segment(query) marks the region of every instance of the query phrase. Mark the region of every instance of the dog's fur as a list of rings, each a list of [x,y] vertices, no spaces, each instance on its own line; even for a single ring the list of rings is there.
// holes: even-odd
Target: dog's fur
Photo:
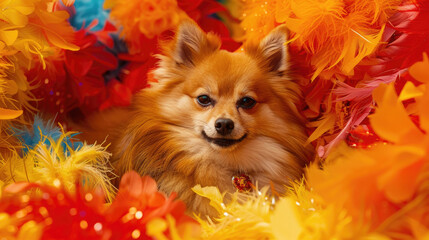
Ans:
[[[212,214],[213,210],[206,201],[194,194],[191,188],[198,184],[205,186],[216,186],[222,191],[236,191],[230,180],[234,174],[243,173],[250,175],[259,186],[272,184],[277,192],[283,192],[287,185],[303,176],[303,168],[313,155],[312,146],[304,146],[307,139],[303,119],[297,111],[295,103],[300,100],[299,86],[290,75],[288,53],[286,44],[287,34],[284,26],[278,27],[259,43],[249,43],[245,48],[245,52],[235,53],[219,50],[220,40],[213,34],[206,34],[190,21],[185,21],[179,28],[174,41],[166,45],[163,54],[159,56],[159,67],[152,73],[158,82],[138,93],[129,109],[115,109],[89,119],[90,128],[99,130],[97,135],[92,135],[91,139],[103,139],[109,131],[112,149],[118,175],[132,169],[143,175],[150,175],[158,182],[161,191],[168,193],[177,192],[180,199],[185,202],[190,210],[206,214]],[[202,134],[203,130],[211,139],[221,137],[216,131],[214,125],[217,118],[228,118],[234,121],[236,127],[227,138],[238,139],[247,134],[242,141],[229,147],[222,147],[207,141]],[[237,101],[244,96],[250,96],[258,102],[251,110],[237,107]],[[204,93],[214,99],[215,104],[203,108],[195,99]]]

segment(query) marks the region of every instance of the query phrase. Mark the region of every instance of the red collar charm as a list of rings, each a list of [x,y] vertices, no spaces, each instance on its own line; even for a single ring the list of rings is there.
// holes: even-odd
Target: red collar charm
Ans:
[[[247,175],[243,173],[238,173],[240,174],[237,174],[232,177],[232,182],[233,184],[239,192],[250,192],[252,189],[253,185],[250,177]]]

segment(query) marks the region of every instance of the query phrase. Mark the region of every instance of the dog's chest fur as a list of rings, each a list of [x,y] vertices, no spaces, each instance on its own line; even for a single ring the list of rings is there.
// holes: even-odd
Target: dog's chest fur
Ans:
[[[177,147],[182,148],[185,153],[182,155],[178,155],[171,165],[159,174],[150,174],[155,177],[160,186],[160,190],[167,193],[175,192],[178,193],[179,198],[187,203],[189,211],[214,216],[214,209],[210,207],[207,200],[197,195],[192,191],[192,187],[199,184],[203,187],[208,186],[214,186],[219,188],[220,192],[227,192],[231,193],[237,191],[232,182],[232,177],[240,173],[245,173],[251,177],[253,184],[261,186],[272,185],[280,194],[285,190],[284,186],[289,185],[289,179],[295,179],[301,175],[302,171],[300,167],[295,168],[285,167],[286,159],[291,158],[288,152],[284,150],[281,145],[276,143],[269,139],[263,139],[257,138],[244,145],[243,149],[238,149],[233,153],[221,153],[215,152],[190,140],[181,142]],[[228,200],[228,194],[225,199]]]

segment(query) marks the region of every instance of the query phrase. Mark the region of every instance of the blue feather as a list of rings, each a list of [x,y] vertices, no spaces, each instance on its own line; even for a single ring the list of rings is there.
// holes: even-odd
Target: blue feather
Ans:
[[[25,155],[30,149],[34,149],[39,143],[43,143],[49,147],[50,143],[49,138],[57,142],[63,134],[60,128],[55,125],[53,120],[45,122],[38,116],[36,115],[31,129],[25,128],[26,129],[12,128],[13,133],[20,141],[23,147],[22,151]],[[61,145],[66,152],[68,146],[75,150],[84,145],[83,143],[73,138],[75,136],[80,133],[74,133],[67,136],[62,141]]]
[[[72,26],[76,29],[81,29],[84,23],[85,28],[90,24],[91,24],[93,20],[98,19],[98,23],[95,27],[90,30],[94,31],[98,31],[103,29],[105,23],[109,16],[109,11],[103,8],[104,0],[76,0],[74,4],[76,14],[70,17],[70,22]]]

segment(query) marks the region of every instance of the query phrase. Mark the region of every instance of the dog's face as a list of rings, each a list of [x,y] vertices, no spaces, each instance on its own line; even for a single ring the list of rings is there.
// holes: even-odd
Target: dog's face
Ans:
[[[287,36],[285,28],[278,28],[259,43],[246,45],[246,51],[233,53],[219,49],[219,40],[213,35],[203,33],[197,26],[191,23],[185,23],[180,27],[175,41],[167,49],[167,54],[160,56],[160,67],[153,73],[159,84],[152,89],[160,95],[157,101],[160,112],[169,124],[173,139],[186,150],[202,156],[212,156],[223,161],[235,161],[234,165],[242,167],[248,165],[258,166],[264,164],[271,168],[289,155],[291,150],[284,144],[293,146],[291,138],[298,138],[301,143],[306,142],[302,124],[297,114],[294,104],[298,97],[298,85],[288,77],[287,50],[285,44]],[[264,157],[273,159],[272,164],[261,161]]]
[[[263,113],[270,112],[273,117],[272,110],[269,106],[271,99],[271,90],[268,84],[264,84],[264,71],[260,68],[255,60],[243,53],[231,53],[224,51],[216,51],[207,57],[190,71],[183,86],[183,94],[188,100],[185,108],[188,112],[192,112],[190,116],[196,134],[200,135],[210,147],[217,151],[232,151],[259,134],[264,134],[260,131],[271,125],[275,120]]]

